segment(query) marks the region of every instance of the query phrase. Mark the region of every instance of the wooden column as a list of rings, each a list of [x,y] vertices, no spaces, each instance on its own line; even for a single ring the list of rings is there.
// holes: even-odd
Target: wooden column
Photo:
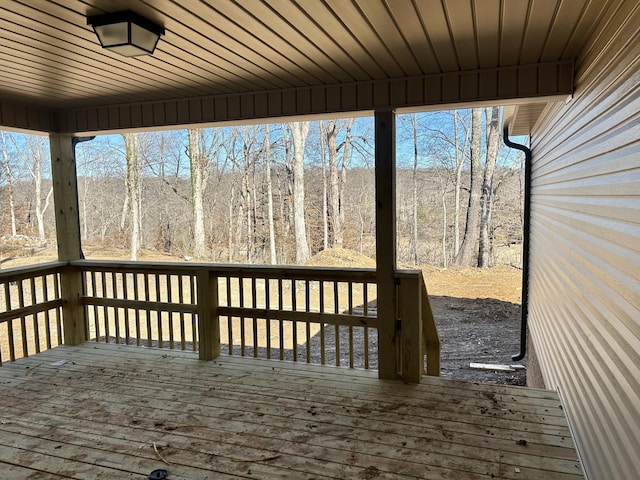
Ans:
[[[407,383],[420,383],[424,370],[424,360],[422,348],[423,343],[421,297],[422,281],[421,272],[412,272],[411,275],[403,276],[400,280],[398,291],[399,316],[401,320],[400,345],[400,362],[401,378]]]
[[[82,258],[80,238],[80,230],[75,153],[75,146],[76,140],[70,135],[50,134],[50,145],[52,176],[56,226],[58,257],[59,261],[70,261]],[[82,274],[73,268],[65,268],[61,275],[61,292],[64,303],[62,309],[63,314],[64,344],[75,345],[85,341],[86,334],[84,310],[81,303],[83,291]]]
[[[212,360],[219,356],[220,352],[220,336],[218,306],[218,278],[210,271],[204,268],[197,273],[197,302],[198,324],[199,346],[199,358],[202,360]]]
[[[379,377],[383,379],[394,379],[398,377],[397,320],[397,291],[395,279],[396,265],[396,226],[395,153],[395,113],[389,110],[375,112],[375,177],[376,199],[376,265],[378,290],[377,301],[377,315],[380,320],[379,327],[378,353],[379,359]]]

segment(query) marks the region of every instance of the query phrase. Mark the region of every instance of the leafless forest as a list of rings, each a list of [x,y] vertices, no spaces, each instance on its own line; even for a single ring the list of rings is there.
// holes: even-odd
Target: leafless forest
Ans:
[[[78,191],[83,242],[129,248],[133,260],[143,247],[186,259],[230,263],[302,264],[319,251],[338,246],[375,257],[375,215],[373,118],[362,118],[124,134],[98,137],[77,146]],[[397,203],[398,261],[404,265],[464,266],[519,265],[522,230],[523,157],[502,146],[499,108],[398,115],[397,120]],[[37,238],[40,245],[56,241],[47,137],[1,132],[0,230],[4,239]],[[12,250],[5,248],[1,257],[11,256]]]

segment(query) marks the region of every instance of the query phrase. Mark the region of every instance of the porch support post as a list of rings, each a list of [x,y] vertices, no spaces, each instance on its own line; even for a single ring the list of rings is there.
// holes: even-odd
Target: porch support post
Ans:
[[[424,370],[424,360],[422,347],[424,341],[422,329],[422,308],[421,304],[422,282],[422,275],[420,271],[407,273],[399,281],[398,294],[399,316],[401,320],[400,347],[400,360],[401,378],[407,383],[420,383]]]
[[[71,135],[50,134],[50,148],[58,255],[58,261],[70,261],[77,260],[82,258],[80,235],[76,164],[75,159],[75,146],[77,139]],[[75,269],[68,267],[62,270],[60,283],[62,298],[64,302],[62,307],[64,336],[64,343],[70,345],[76,345],[86,340],[86,332],[84,311],[81,301],[83,290],[82,274]]]
[[[218,308],[218,277],[210,270],[203,268],[197,273],[197,302],[199,349],[199,356],[200,360],[212,360],[219,356],[220,352],[220,334]]]
[[[396,379],[398,375],[397,312],[397,288],[395,279],[396,267],[396,229],[395,142],[395,112],[391,110],[375,111],[375,178],[376,200],[376,270],[378,291],[377,296],[377,316],[379,320],[378,345],[379,377],[383,379]]]

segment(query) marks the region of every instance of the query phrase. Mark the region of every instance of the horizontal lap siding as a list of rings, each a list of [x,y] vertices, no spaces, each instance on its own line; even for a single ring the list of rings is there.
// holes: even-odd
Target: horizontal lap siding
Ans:
[[[608,24],[600,26],[576,64],[576,92],[571,102],[547,110],[532,134],[533,159],[529,320],[531,333],[547,388],[561,388],[589,479],[636,479],[640,466],[637,450],[640,439],[640,8],[634,2],[612,2],[610,7],[617,10]]]

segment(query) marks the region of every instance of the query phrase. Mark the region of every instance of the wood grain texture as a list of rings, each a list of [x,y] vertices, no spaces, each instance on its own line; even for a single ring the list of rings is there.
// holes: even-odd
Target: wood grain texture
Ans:
[[[89,343],[74,347],[60,347],[0,368],[0,463],[12,463],[17,480],[39,471],[43,478],[139,478],[156,468],[167,468],[175,479],[234,478],[327,478],[530,479],[554,479],[577,480],[583,477],[557,395],[553,392],[505,386],[480,385],[429,378],[424,384],[409,386],[400,382],[378,380],[371,372],[222,356],[215,362],[200,362],[194,353]],[[25,375],[26,366],[37,366],[33,373]],[[172,465],[165,465],[154,450],[154,443],[160,455]],[[69,360],[62,366],[50,365],[59,360]]]

